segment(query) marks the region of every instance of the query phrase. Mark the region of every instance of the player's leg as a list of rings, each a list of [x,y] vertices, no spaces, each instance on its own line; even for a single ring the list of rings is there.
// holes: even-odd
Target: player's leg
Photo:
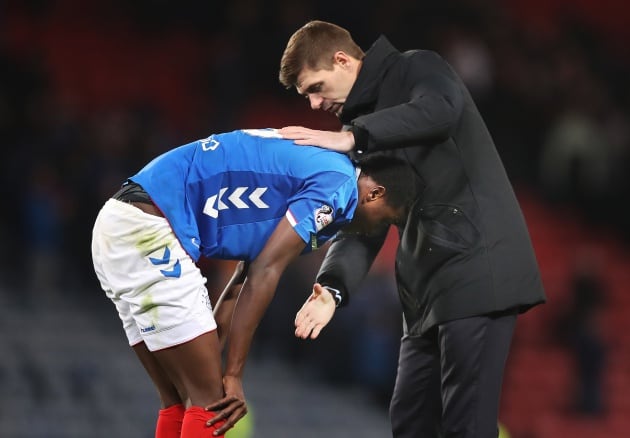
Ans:
[[[211,436],[212,432],[223,424],[222,422],[210,428],[206,426],[206,422],[213,417],[214,413],[205,411],[203,407],[222,397],[223,393],[220,346],[216,329],[202,334],[189,341],[152,352],[148,350],[144,342],[136,344],[133,348],[159,392],[162,404],[156,429],[156,438],[180,438]],[[186,410],[184,410],[184,402],[188,401]]]
[[[185,401],[187,397],[185,394],[181,394],[176,385],[171,380],[157,360],[149,350],[144,342],[140,342],[132,347],[157,389],[161,400],[161,408],[159,412],[156,428],[155,438],[180,438],[185,409]]]
[[[217,426],[206,428],[204,418],[211,418],[214,413],[204,411],[203,406],[222,397],[221,353],[204,277],[197,266],[183,249],[164,218],[148,214],[124,202],[108,200],[97,220],[93,249],[97,271],[101,285],[117,308],[130,345],[135,346],[143,341],[163,371],[143,355],[141,359],[158,387],[161,396],[170,401],[177,400],[176,392],[189,397],[194,406],[190,407],[184,416],[181,437],[211,435]],[[187,417],[193,418],[196,430],[187,432]],[[137,349],[142,354],[142,346]]]
[[[153,352],[153,354],[169,376],[181,385],[182,390],[186,392],[191,405],[203,407],[215,401],[223,396],[223,391],[221,365],[221,359],[218,338],[215,330],[203,334],[190,341],[168,348]]]
[[[147,274],[151,286],[137,297],[128,298],[132,303],[135,324],[141,331],[143,340],[164,373],[181,394],[185,394],[189,402],[183,419],[181,438],[200,437],[210,436],[223,422],[207,427],[206,422],[214,416],[214,412],[206,412],[204,407],[223,397],[221,350],[204,278],[199,269],[185,253],[177,241],[172,241],[168,248],[172,260],[178,260],[178,276],[160,280]],[[171,272],[168,267],[157,272],[167,271],[170,276]]]
[[[401,343],[396,381],[390,406],[390,415],[393,437],[398,438],[433,437],[439,435],[439,426],[441,418],[440,379],[440,362],[439,351],[436,344],[437,331],[433,330],[423,336],[412,336],[406,335],[402,338]]]
[[[190,404],[185,414],[181,438],[211,436],[212,432],[223,424],[223,421],[210,428],[206,426],[206,422],[214,416],[214,412],[205,412],[204,407],[214,402],[223,396],[223,391],[220,346],[216,330],[212,330],[182,344],[153,352],[154,356],[166,371],[175,381],[179,382],[188,396]]]
[[[180,389],[181,385],[176,383],[170,378],[154,356],[148,349],[135,322],[129,305],[126,301],[119,299],[113,299],[125,332],[130,344],[152,381],[158,392],[161,402],[161,408],[158,413],[155,434],[155,438],[180,438],[185,409],[186,393]]]
[[[498,414],[503,375],[517,315],[513,313],[466,318],[449,322],[439,326],[439,343],[442,349],[442,374],[443,436],[451,438],[485,438],[498,436]]]
[[[155,438],[180,438],[185,409],[186,395],[184,391],[177,388],[182,388],[180,384],[176,384],[167,374],[152,353],[148,349],[134,320],[128,303],[119,299],[114,299],[113,301],[121,318],[125,332],[130,344],[152,381],[158,392],[161,402],[161,408],[158,412],[155,434]]]
[[[134,350],[157,389],[161,400],[161,408],[158,415],[155,434],[155,438],[179,438],[184,414],[184,406],[182,399],[172,383],[163,371],[142,340],[141,334],[134,320],[130,305],[123,297],[123,293],[118,292],[119,288],[126,283],[123,278],[127,270],[131,266],[124,257],[120,260],[116,260],[122,254],[128,254],[127,249],[116,243],[123,239],[125,230],[130,224],[120,219],[125,217],[127,213],[119,211],[119,202],[108,202],[99,213],[93,229],[92,248],[92,255],[95,272],[102,288],[115,306],[122,323],[129,344]],[[120,234],[113,238],[113,229]]]

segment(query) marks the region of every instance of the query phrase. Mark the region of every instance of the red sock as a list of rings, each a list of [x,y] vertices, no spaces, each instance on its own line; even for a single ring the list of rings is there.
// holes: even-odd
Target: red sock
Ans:
[[[224,424],[226,420],[222,420],[210,427],[206,426],[206,422],[216,415],[214,412],[206,411],[201,407],[193,406],[186,410],[181,431],[181,438],[223,438],[225,435],[214,436],[213,432]]]
[[[160,409],[157,422],[155,438],[180,438],[185,409],[182,404],[176,404],[164,409]]]

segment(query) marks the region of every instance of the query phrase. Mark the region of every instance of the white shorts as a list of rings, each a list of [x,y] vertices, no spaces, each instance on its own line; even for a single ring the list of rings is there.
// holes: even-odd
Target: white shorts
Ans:
[[[148,214],[125,202],[109,199],[99,212],[93,229],[92,246],[92,255],[95,271],[102,288],[115,305],[131,347],[143,340],[151,351],[167,348],[192,340],[202,334],[217,329],[205,284],[206,280],[197,266],[181,246],[165,218]]]

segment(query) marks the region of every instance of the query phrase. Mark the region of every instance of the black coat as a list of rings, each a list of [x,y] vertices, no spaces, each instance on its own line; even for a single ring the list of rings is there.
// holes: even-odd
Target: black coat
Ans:
[[[446,62],[434,52],[423,50],[400,52],[381,36],[367,52],[357,79],[346,101],[340,118],[342,123],[353,131],[358,148],[366,153],[381,151],[403,157],[414,167],[422,182],[421,195],[411,209],[404,228],[399,229],[400,239],[395,266],[398,289],[408,333],[420,334],[436,324],[454,319],[513,309],[522,312],[546,300],[538,267],[524,218],[491,136],[465,85]],[[384,239],[384,235],[377,238],[341,237],[333,242],[318,275],[318,281],[352,295],[366,274]]]

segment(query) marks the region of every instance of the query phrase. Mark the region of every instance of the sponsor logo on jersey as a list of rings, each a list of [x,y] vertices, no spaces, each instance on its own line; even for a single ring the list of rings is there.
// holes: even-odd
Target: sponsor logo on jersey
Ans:
[[[323,205],[319,208],[314,211],[316,230],[319,231],[333,222],[333,211],[331,207],[327,205]]]

